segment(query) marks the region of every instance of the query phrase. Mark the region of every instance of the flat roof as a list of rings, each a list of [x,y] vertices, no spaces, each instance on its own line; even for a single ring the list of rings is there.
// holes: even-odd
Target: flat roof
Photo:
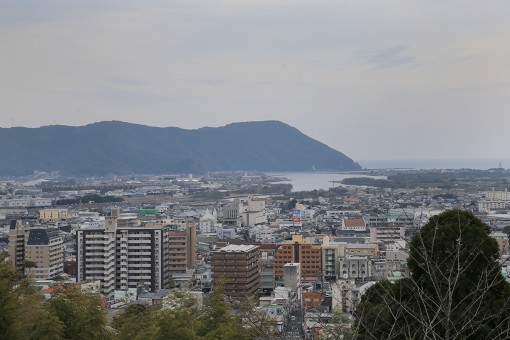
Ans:
[[[258,246],[250,245],[235,245],[231,244],[218,250],[218,252],[249,252],[254,250],[258,248]]]

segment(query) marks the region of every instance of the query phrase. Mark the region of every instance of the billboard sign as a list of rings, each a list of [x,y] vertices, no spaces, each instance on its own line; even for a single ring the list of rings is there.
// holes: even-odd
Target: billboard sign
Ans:
[[[292,215],[292,221],[295,222],[301,222],[301,211],[299,210],[293,210]]]

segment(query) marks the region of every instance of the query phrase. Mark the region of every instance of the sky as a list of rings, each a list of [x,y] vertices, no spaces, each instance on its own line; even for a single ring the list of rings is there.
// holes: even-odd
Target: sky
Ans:
[[[129,0],[0,0],[0,127],[59,125],[83,125],[98,121],[117,120],[161,127],[174,126],[189,129],[246,121],[279,120],[357,160],[432,159],[510,159],[510,19],[510,2],[503,0],[486,1],[458,0],[334,0],[164,0],[133,1]]]

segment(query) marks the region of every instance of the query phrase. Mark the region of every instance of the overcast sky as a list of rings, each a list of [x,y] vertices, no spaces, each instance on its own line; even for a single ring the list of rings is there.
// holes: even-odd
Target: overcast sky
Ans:
[[[0,4],[0,126],[82,125],[102,120],[119,120],[155,126],[174,126],[191,129],[207,126],[220,126],[232,122],[260,120],[280,120],[346,154],[355,160],[386,159],[510,158],[510,5],[509,1],[433,0],[344,1],[306,0],[226,0],[138,1],[2,0]]]

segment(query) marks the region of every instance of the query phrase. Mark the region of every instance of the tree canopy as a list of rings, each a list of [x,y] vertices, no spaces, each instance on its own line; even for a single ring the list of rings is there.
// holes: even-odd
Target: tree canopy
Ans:
[[[100,297],[95,295],[85,295],[70,287],[64,293],[60,292],[48,300],[38,293],[27,277],[5,260],[8,254],[2,253],[0,257],[0,339],[57,339],[89,339],[93,338],[99,340],[112,338],[112,334],[107,331],[105,311],[102,307]]]
[[[187,292],[175,291],[166,298],[162,308],[145,305],[129,305],[118,313],[109,327],[107,323],[106,312],[102,299],[99,295],[82,293],[71,285],[55,292],[48,300],[31,285],[30,279],[6,261],[7,253],[0,253],[0,339],[57,339],[94,339],[98,340],[121,339],[167,339],[184,340],[188,339],[215,340],[274,339],[272,320],[254,318],[254,304],[242,303],[234,309],[233,305],[225,298],[222,284],[216,285],[211,295],[206,299],[202,308],[198,308],[196,297]]]
[[[393,283],[382,281],[368,289],[355,313],[357,334],[358,339],[452,339],[456,338],[469,339],[508,339],[510,335],[510,286],[501,273],[497,243],[490,235],[490,228],[470,212],[458,210],[449,210],[432,218],[415,234],[410,243],[410,250],[408,262],[410,276]]]

